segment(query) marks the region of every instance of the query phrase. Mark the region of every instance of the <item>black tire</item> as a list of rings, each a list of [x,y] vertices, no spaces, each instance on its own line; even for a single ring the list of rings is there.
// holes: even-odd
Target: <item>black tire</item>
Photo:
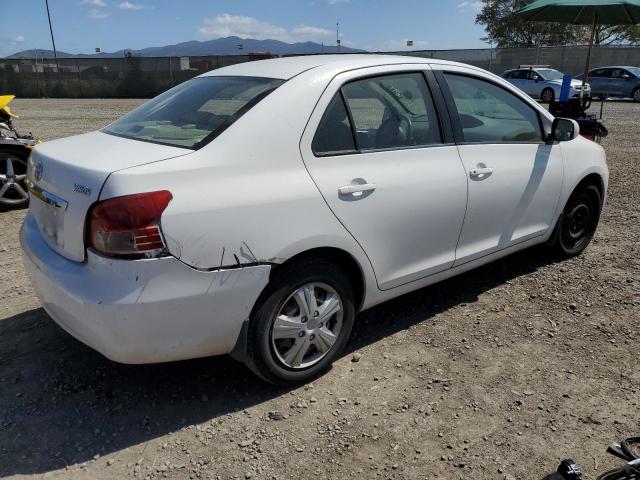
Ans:
[[[275,272],[269,284],[257,302],[251,316],[247,339],[247,365],[253,372],[266,381],[273,384],[292,384],[309,381],[329,369],[332,363],[344,348],[349,338],[355,319],[355,298],[353,289],[346,275],[336,266],[323,260],[310,258],[281,267]],[[324,355],[315,363],[306,367],[301,366],[293,367],[285,363],[276,343],[278,340],[271,337],[275,320],[292,300],[292,295],[308,284],[318,284],[330,287],[339,297],[342,305],[340,318],[341,326],[335,337],[335,341],[324,354],[318,351],[316,355]],[[313,339],[314,335],[309,335],[308,339]],[[336,313],[332,318],[338,318]]]
[[[550,103],[554,101],[555,97],[555,93],[553,89],[549,88],[545,88],[541,93],[541,100],[545,103]]]
[[[595,185],[585,185],[575,190],[569,199],[557,223],[551,238],[550,244],[557,254],[565,258],[579,255],[590,243],[597,229],[602,206],[602,200],[600,192]]]
[[[633,100],[640,103],[640,87],[638,87],[633,91],[632,96]]]
[[[28,206],[29,200],[27,192],[27,199],[23,196],[28,190],[25,183],[27,166],[27,155],[15,149],[4,149],[0,146],[0,176],[0,211],[4,211],[23,208]],[[20,180],[17,180],[15,176],[7,178],[8,173],[19,176]],[[11,172],[7,172],[7,165],[9,161],[11,164]],[[10,183],[9,187],[5,187],[6,183]],[[19,191],[14,184],[21,188]]]

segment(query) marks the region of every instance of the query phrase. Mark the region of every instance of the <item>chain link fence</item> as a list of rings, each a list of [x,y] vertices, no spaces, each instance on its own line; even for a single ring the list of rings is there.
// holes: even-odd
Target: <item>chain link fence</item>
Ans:
[[[152,97],[184,81],[208,71],[230,65],[272,57],[268,54],[183,57],[68,58],[52,59],[0,59],[0,94],[14,94],[21,97],[95,98],[139,98]],[[457,61],[477,66],[498,74],[521,65],[547,65],[569,74],[576,75],[582,73],[587,53],[587,46],[566,46],[560,47],[452,50],[426,50],[406,52],[394,52],[398,54]],[[640,65],[640,47],[594,47],[592,54],[591,67],[611,65]]]
[[[22,97],[89,98],[139,98],[152,97],[184,81],[211,70],[231,65],[268,57],[263,55],[230,55],[226,56],[168,57],[81,58],[37,59],[0,59],[0,94],[9,93]]]
[[[575,76],[583,73],[586,61],[587,51],[588,46],[562,46],[558,47],[520,48],[475,49],[469,50],[425,50],[409,52],[398,52],[399,54],[455,61],[466,63],[500,74],[509,69],[516,68],[522,65],[545,65]],[[590,68],[594,68],[606,66],[640,66],[640,47],[618,46],[597,46],[592,49]]]

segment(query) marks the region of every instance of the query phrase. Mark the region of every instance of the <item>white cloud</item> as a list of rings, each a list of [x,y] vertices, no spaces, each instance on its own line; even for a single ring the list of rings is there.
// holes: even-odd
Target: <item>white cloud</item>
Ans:
[[[25,41],[25,37],[22,35],[18,35],[12,40],[16,43],[23,43]]]
[[[96,7],[108,7],[107,3],[103,0],[81,0],[80,4],[83,5],[88,5]]]
[[[95,20],[98,20],[107,18],[111,16],[111,12],[107,10],[92,9],[87,13],[88,18]]]
[[[327,3],[331,5],[335,5],[341,3],[347,3],[351,0],[327,0]]]
[[[333,32],[323,28],[311,26],[308,26],[303,24],[291,30],[291,35],[295,37],[299,37],[304,38],[304,37],[313,38],[325,37],[333,35]]]
[[[307,41],[320,41],[333,35],[333,31],[318,27],[306,25],[300,25],[290,30],[283,27],[259,20],[253,17],[226,14],[222,14],[212,18],[208,18],[204,20],[203,24],[198,30],[201,35],[208,38],[214,38],[236,36],[242,38],[259,39],[257,40],[272,39],[288,42]]]
[[[481,1],[464,1],[460,3],[459,3],[457,7],[458,11],[462,12],[467,11],[479,12],[482,8],[483,6],[483,2]]]
[[[125,1],[118,4],[118,8],[125,10],[139,10],[144,9],[147,7],[145,5],[141,4],[134,3],[127,1]]]

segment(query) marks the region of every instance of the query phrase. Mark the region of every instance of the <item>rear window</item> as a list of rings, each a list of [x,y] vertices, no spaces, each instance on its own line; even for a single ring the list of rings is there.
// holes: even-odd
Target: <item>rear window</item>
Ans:
[[[132,139],[192,149],[198,149],[210,142],[236,121],[262,99],[284,82],[283,80],[266,78],[209,76],[192,79],[169,90],[139,107],[104,129],[103,132]]]

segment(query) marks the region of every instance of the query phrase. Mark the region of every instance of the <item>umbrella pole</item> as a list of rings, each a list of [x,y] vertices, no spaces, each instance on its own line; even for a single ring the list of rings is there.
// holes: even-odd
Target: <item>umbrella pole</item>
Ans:
[[[591,34],[589,43],[584,74],[583,77],[582,87],[580,95],[580,99],[582,100],[584,95],[585,86],[588,80],[589,71],[590,67],[590,61],[592,46],[594,42],[595,35],[597,24],[597,11],[594,7],[593,14],[593,21]]]

